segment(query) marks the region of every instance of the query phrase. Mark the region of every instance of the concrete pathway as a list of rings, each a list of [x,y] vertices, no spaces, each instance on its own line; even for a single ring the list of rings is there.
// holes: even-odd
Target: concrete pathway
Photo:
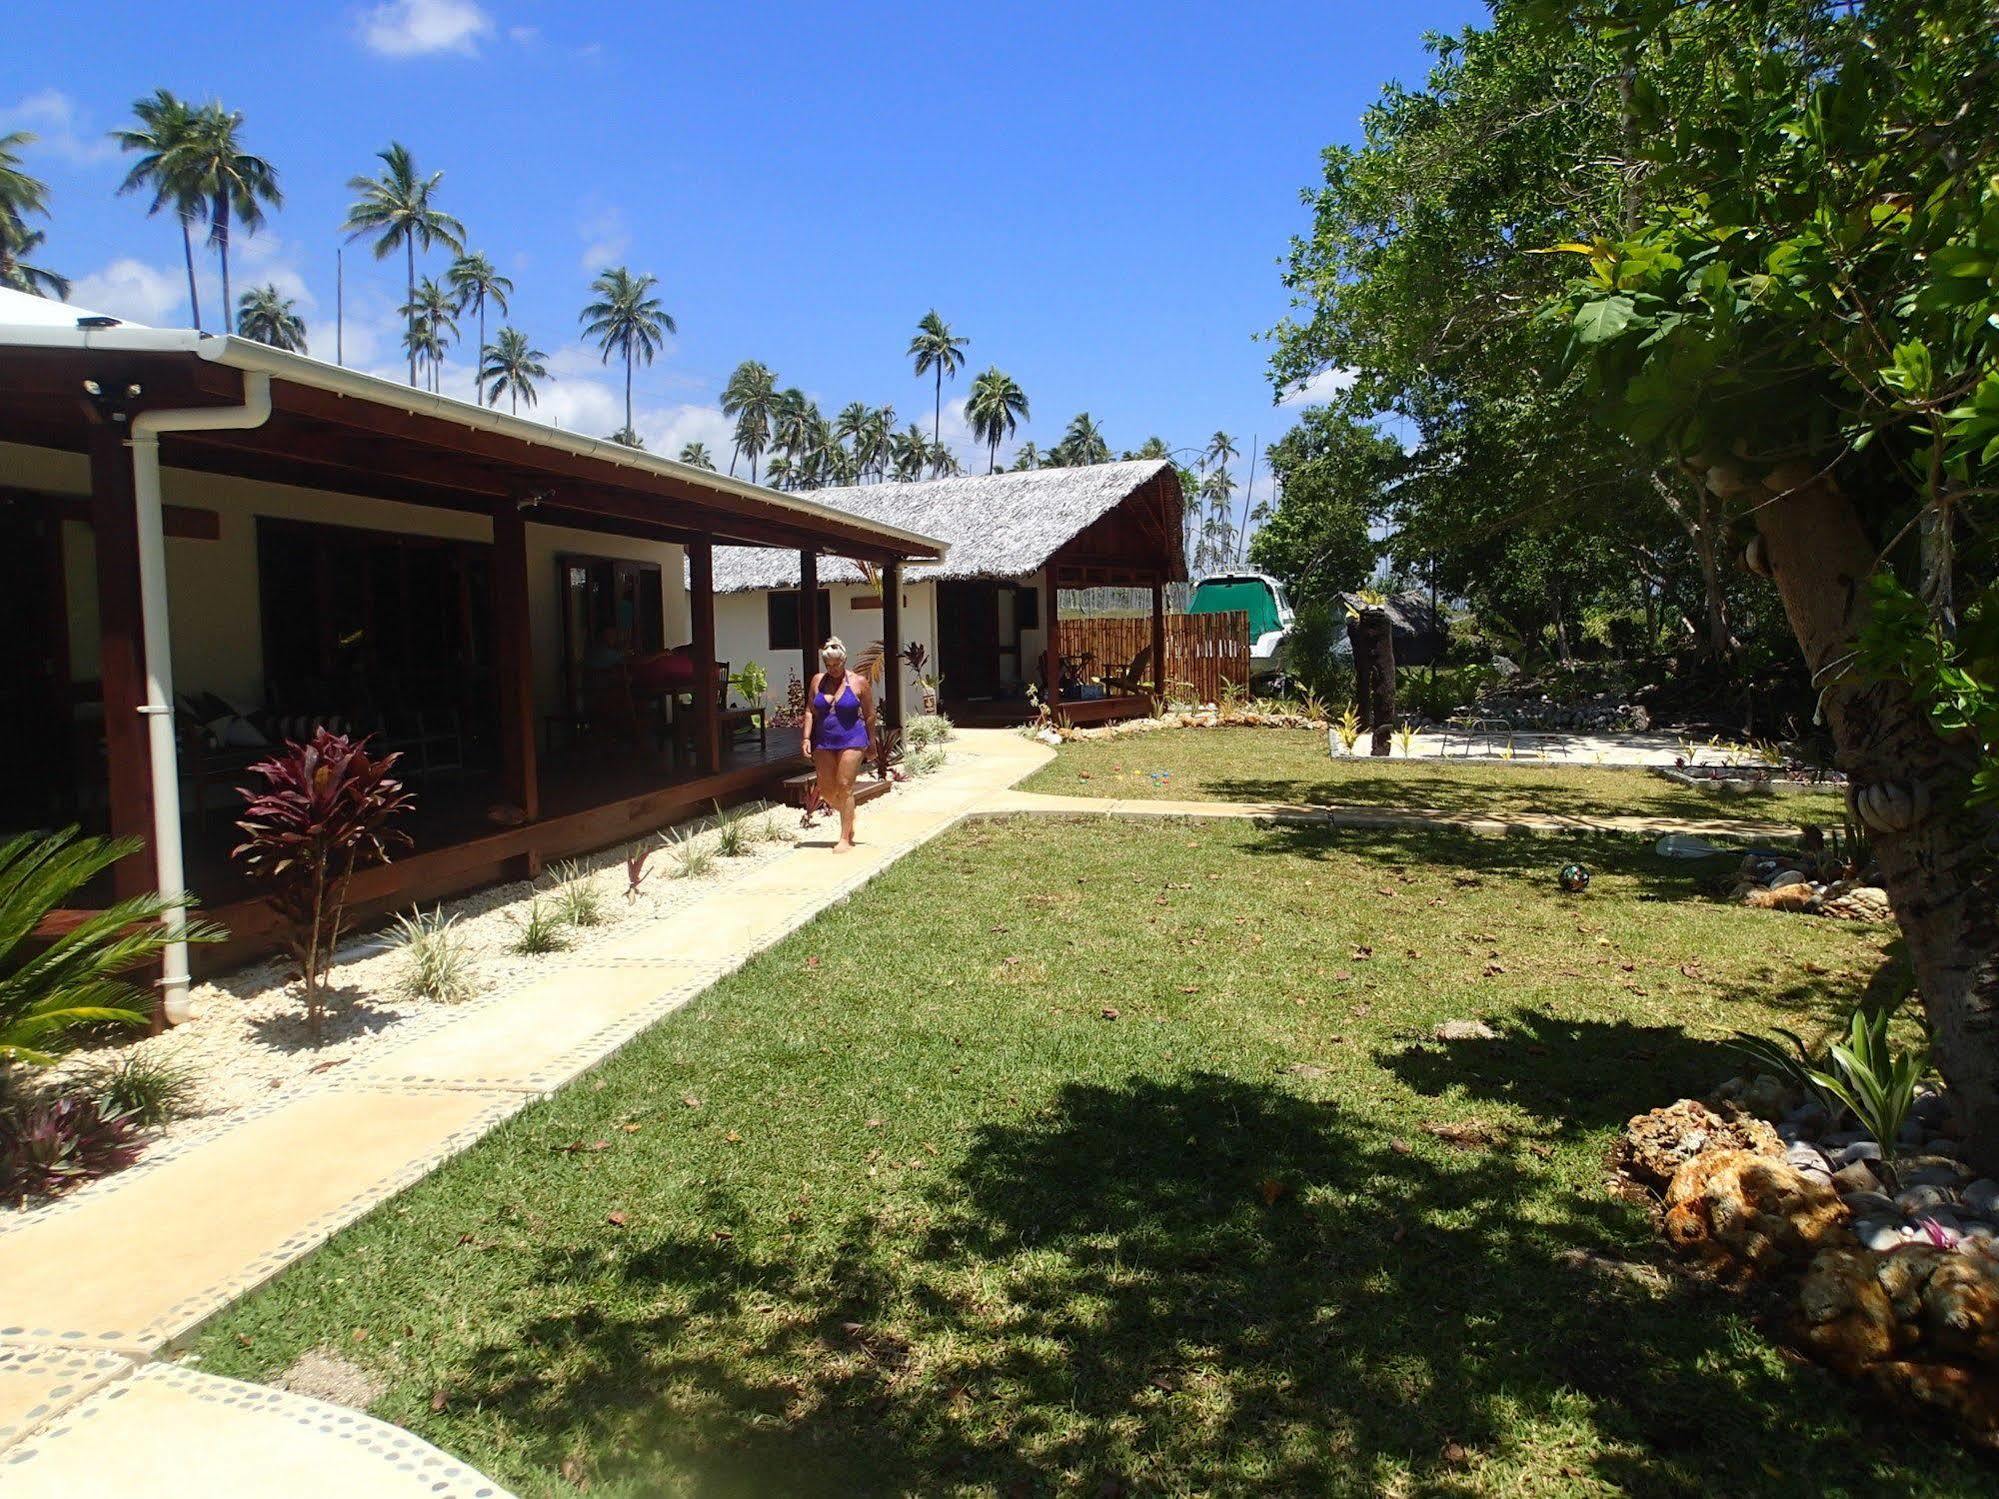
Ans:
[[[1050,751],[1009,731],[961,731],[943,770],[861,810],[861,847],[835,857],[824,823],[794,850],[641,929],[562,959],[492,1002],[441,1011],[396,1040],[129,1170],[0,1228],[0,1495],[284,1494],[288,1498],[424,1495],[432,1499],[505,1498],[491,1481],[412,1436],[349,1409],[155,1360],[185,1343],[202,1323],[536,1100],[555,1090],[1048,760]]]
[[[792,853],[722,885],[659,921],[562,959],[491,1001],[440,1011],[385,1046],[227,1121],[219,1130],[153,1153],[136,1167],[0,1228],[0,1492],[6,1495],[283,1494],[289,1499],[353,1499],[353,1495],[505,1499],[491,1481],[405,1432],[339,1406],[156,1361],[185,1343],[202,1323],[527,1106],[573,1079],[903,856],[968,816],[1247,818],[1351,827],[1450,826],[1497,833],[1516,827],[1752,835],[1772,831],[1768,824],[1625,818],[1487,818],[1440,812],[1059,797],[1009,789],[1053,754],[1011,730],[960,731],[944,769],[862,809],[862,846],[836,858],[823,825]]]

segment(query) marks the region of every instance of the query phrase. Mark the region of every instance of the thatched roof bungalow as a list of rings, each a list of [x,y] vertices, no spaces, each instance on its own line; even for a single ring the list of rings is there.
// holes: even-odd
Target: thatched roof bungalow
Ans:
[[[1107,585],[1160,588],[1187,576],[1181,538],[1182,498],[1177,473],[1166,461],[1152,460],[818,490],[815,500],[876,525],[938,538],[947,544],[942,559],[907,565],[898,594],[899,631],[885,627],[880,572],[843,557],[820,557],[810,584],[817,603],[810,630],[803,629],[798,553],[718,546],[715,550],[718,649],[733,666],[753,660],[764,665],[781,700],[792,665],[805,645],[839,633],[856,653],[892,635],[898,646],[920,642],[941,681],[946,708],[962,719],[1018,721],[1027,711],[1026,686],[1062,696],[1072,720],[1117,717],[1146,702],[1130,668],[1148,669],[1148,660],[1064,664],[1059,646],[1057,591]],[[1109,685],[1083,679],[1109,676]]]

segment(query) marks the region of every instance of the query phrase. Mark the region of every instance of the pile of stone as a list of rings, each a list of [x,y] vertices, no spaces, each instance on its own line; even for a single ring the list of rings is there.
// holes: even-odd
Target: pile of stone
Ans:
[[[1630,702],[1623,694],[1608,692],[1594,694],[1573,702],[1558,702],[1549,695],[1502,691],[1483,695],[1476,704],[1458,709],[1459,715],[1504,718],[1514,729],[1582,733],[1645,732],[1652,727],[1652,716],[1644,706]]]
[[[1621,1180],[1654,1200],[1663,1237],[1676,1254],[1728,1284],[1760,1283],[1788,1301],[1784,1325],[1792,1343],[1833,1368],[1868,1382],[1893,1399],[1948,1417],[1980,1445],[1999,1447],[1999,1180],[1980,1176],[1963,1161],[1944,1095],[1921,1091],[1894,1149],[1834,1121],[1818,1101],[1801,1099],[1780,1078],[1733,1078],[1708,1102],[1685,1100],[1631,1120],[1610,1161]]]
[[[1795,911],[1851,920],[1886,921],[1893,918],[1886,890],[1858,879],[1832,876],[1821,861],[1806,853],[1794,854],[1749,854],[1742,859],[1729,899],[1759,909]]]

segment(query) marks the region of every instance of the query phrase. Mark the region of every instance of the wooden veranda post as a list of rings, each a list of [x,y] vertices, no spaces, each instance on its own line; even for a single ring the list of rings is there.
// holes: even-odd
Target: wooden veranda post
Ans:
[[[493,525],[492,614],[501,747],[502,799],[520,810],[529,823],[540,817],[525,515],[516,504],[504,504],[495,512]],[[538,872],[538,857],[528,855],[529,875]]]
[[[890,733],[900,732],[904,723],[902,664],[900,653],[900,591],[902,578],[900,561],[891,559],[881,566],[882,629],[884,688],[882,705],[885,725]]]
[[[100,629],[100,681],[108,776],[108,826],[113,837],[136,837],[151,845],[153,824],[150,758],[145,721],[140,710],[145,701],[145,659],[141,617],[139,563],[132,463],[122,423],[104,422],[90,430],[91,505]],[[155,884],[154,865],[146,853],[120,860],[112,869],[114,895],[121,900],[151,890]]]
[[[1061,650],[1058,593],[1055,568],[1051,562],[1046,571],[1044,626],[1045,633],[1043,669],[1044,681],[1044,703],[1052,713],[1061,703]]]
[[[1167,693],[1166,651],[1166,637],[1164,603],[1164,583],[1162,578],[1155,576],[1151,588],[1151,643],[1154,695],[1163,702]]]
[[[690,587],[691,632],[695,674],[692,722],[695,766],[700,774],[713,774],[719,769],[718,710],[722,685],[717,676],[715,611],[712,542],[700,539],[686,544]]]
[[[805,548],[800,555],[800,586],[798,598],[798,629],[801,654],[801,688],[809,698],[812,679],[819,669],[819,652],[824,640],[819,636],[817,552]]]

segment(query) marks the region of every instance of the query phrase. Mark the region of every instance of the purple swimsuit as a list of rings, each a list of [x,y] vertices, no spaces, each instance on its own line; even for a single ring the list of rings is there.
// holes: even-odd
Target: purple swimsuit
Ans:
[[[812,744],[816,750],[842,751],[866,749],[869,744],[868,726],[862,718],[861,703],[851,686],[843,682],[838,699],[829,699],[824,690],[823,685],[813,695],[810,707],[813,719]]]

